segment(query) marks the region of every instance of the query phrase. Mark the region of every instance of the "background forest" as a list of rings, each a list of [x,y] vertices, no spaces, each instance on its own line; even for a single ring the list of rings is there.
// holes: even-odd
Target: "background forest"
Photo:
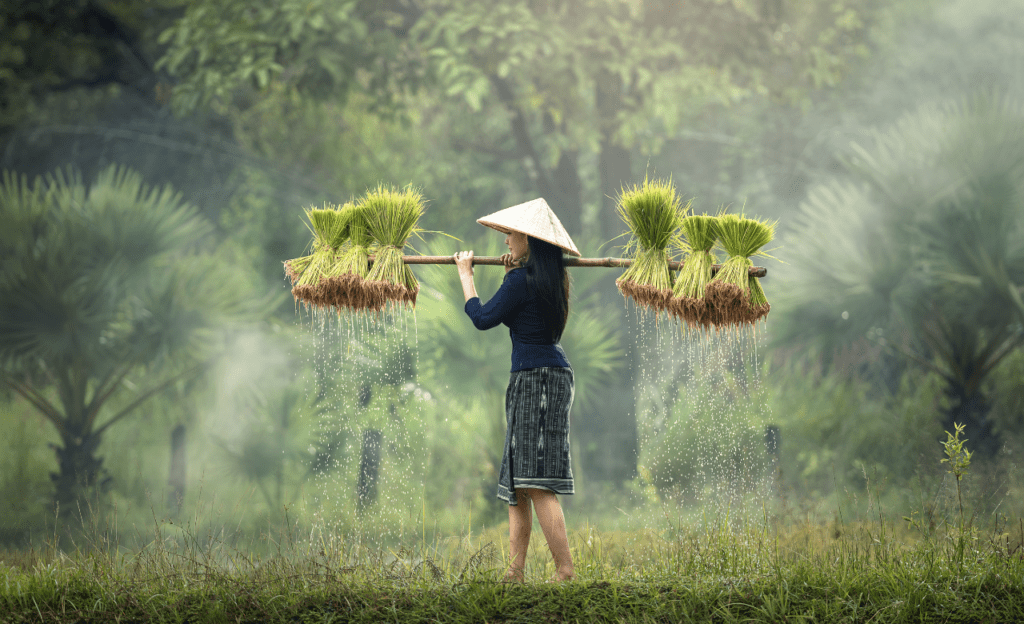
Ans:
[[[618,256],[624,227],[614,209],[620,188],[650,175],[669,177],[699,213],[730,209],[780,220],[765,287],[774,308],[745,355],[697,348],[624,306],[611,270],[574,270],[574,314],[563,341],[579,383],[572,424],[577,495],[564,501],[569,522],[616,526],[644,510],[695,518],[723,490],[781,514],[829,519],[842,504],[845,513],[944,514],[949,487],[939,442],[961,422],[974,457],[967,491],[976,514],[1022,513],[1019,466],[1024,431],[1024,2],[984,0],[585,0],[305,0],[170,0],[128,1],[14,0],[0,6],[0,484],[0,543],[22,547],[62,526],[121,518],[122,526],[171,523],[182,517],[252,535],[281,522],[363,527],[399,538],[421,526],[448,533],[498,524],[506,512],[494,499],[509,348],[503,331],[477,332],[465,316],[454,267],[416,269],[424,288],[415,312],[387,323],[316,322],[292,301],[281,262],[302,255],[310,239],[302,208],[354,198],[377,184],[414,185],[430,200],[422,226],[462,240],[424,233],[418,253],[499,255],[501,237],[474,223],[478,216],[543,195],[586,256]],[[500,284],[500,270],[477,270],[477,289],[487,298]]]

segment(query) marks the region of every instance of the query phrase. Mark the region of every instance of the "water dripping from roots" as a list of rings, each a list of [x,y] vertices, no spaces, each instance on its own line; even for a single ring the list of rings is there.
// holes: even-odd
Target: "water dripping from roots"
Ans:
[[[751,326],[729,328],[717,331],[688,328],[657,320],[648,315],[638,315],[635,324],[639,371],[635,386],[641,484],[650,514],[647,529],[656,530],[681,526],[737,528],[763,524],[766,505],[774,489],[778,447],[777,428],[773,430],[757,356],[759,344],[764,341],[764,333]]]
[[[426,459],[423,405],[432,398],[418,384],[418,331],[410,313],[401,308],[375,313],[331,313],[315,312],[310,315],[312,377],[306,379],[307,398],[318,420],[317,439],[310,445],[314,456],[314,540],[328,551],[350,562],[363,561],[403,542],[404,538],[419,534]]]

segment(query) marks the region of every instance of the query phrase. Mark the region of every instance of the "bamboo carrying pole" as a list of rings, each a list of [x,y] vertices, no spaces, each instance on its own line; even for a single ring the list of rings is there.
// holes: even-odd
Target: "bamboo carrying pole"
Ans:
[[[605,258],[585,258],[565,257],[565,264],[569,267],[598,267],[621,268],[630,267],[632,259],[611,257]],[[403,256],[404,263],[409,265],[420,264],[447,264],[452,265],[456,264],[454,256]],[[501,257],[476,256],[472,259],[474,265],[504,266]],[[749,276],[761,278],[766,277],[767,271],[766,267],[752,266],[749,270]],[[672,260],[669,264],[669,270],[678,270],[683,263]],[[712,274],[716,274],[722,265],[716,264],[712,266]],[[374,260],[374,256],[369,256],[371,266]]]

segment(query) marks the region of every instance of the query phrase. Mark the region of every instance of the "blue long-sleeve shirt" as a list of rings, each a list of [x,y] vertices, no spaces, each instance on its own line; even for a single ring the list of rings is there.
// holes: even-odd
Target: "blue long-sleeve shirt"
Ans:
[[[539,300],[530,295],[526,279],[526,269],[518,268],[507,273],[499,291],[485,304],[481,304],[479,297],[470,298],[465,305],[465,311],[479,330],[491,329],[500,323],[508,326],[513,347],[511,372],[539,367],[569,367],[568,359],[559,343],[552,343],[549,330],[545,326]]]

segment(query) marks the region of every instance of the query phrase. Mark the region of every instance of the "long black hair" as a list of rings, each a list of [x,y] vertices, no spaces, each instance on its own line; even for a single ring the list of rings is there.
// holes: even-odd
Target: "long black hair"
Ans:
[[[530,293],[538,298],[541,303],[546,327],[550,330],[552,341],[556,343],[560,340],[568,319],[569,307],[570,279],[563,260],[563,251],[560,247],[528,235],[529,255],[524,267],[527,275],[527,285]]]

